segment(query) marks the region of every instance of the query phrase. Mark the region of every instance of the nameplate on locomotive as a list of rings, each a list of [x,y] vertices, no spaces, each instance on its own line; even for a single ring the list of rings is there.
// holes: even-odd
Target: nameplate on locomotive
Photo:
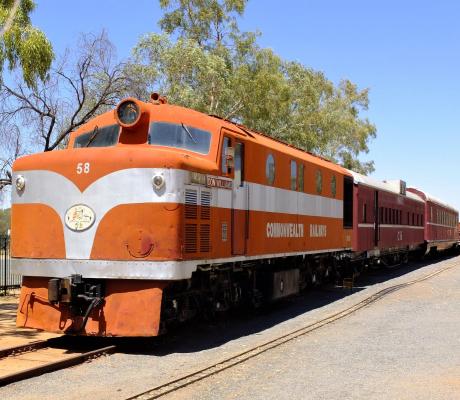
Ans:
[[[208,175],[207,178],[206,186],[211,187],[215,187],[225,189],[232,189],[233,183],[231,180],[224,179],[217,177]]]

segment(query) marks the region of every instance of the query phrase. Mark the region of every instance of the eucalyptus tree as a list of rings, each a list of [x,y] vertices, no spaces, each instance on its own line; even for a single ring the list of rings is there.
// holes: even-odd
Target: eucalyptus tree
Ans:
[[[133,50],[133,56],[127,67],[130,92],[142,98],[147,98],[150,92],[159,91],[174,103],[233,120],[314,153],[328,158],[354,170],[365,173],[373,171],[373,161],[364,162],[360,160],[360,154],[368,152],[368,143],[376,134],[376,127],[367,119],[360,115],[368,109],[368,89],[362,90],[347,79],[336,85],[323,74],[299,63],[284,60],[270,49],[261,48],[257,43],[258,33],[239,31],[238,18],[243,15],[248,0],[159,0],[165,14],[158,22],[164,34],[150,33],[141,38]]]
[[[0,65],[2,72],[6,63],[10,71],[19,67],[22,72],[23,79],[28,87],[32,87],[36,85],[37,81],[45,79],[54,57],[52,46],[44,33],[31,24],[30,13],[35,9],[35,3],[31,0],[0,0]]]

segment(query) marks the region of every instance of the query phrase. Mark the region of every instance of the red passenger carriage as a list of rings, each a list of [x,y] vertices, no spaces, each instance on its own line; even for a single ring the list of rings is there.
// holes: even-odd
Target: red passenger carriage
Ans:
[[[432,251],[449,249],[457,245],[458,241],[458,222],[459,218],[458,211],[448,204],[432,196],[421,190],[414,188],[409,188],[408,191],[416,194],[422,198],[425,202],[425,208],[426,220],[424,226],[424,238],[427,252]]]
[[[351,171],[354,179],[354,210],[353,251],[356,252],[356,256],[375,261],[379,259],[384,262],[391,263],[407,260],[409,252],[422,249],[424,241],[424,227],[425,209],[423,199],[417,195],[406,190],[404,181],[382,182]]]

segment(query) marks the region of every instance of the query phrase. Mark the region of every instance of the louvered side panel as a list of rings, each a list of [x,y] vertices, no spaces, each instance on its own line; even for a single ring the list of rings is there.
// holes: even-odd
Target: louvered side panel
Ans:
[[[185,253],[196,253],[197,251],[197,224],[185,224],[185,238],[184,245]]]
[[[209,224],[201,224],[200,227],[200,252],[205,253],[207,253],[211,251],[211,229]]]
[[[211,207],[212,193],[208,191],[202,190],[201,193],[201,203],[200,218],[203,220],[210,220],[211,218]]]
[[[185,218],[188,219],[197,219],[198,215],[198,194],[197,190],[190,189],[186,189],[185,192]]]

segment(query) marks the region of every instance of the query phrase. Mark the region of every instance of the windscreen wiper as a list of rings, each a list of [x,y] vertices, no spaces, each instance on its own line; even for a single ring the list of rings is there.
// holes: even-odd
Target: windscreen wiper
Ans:
[[[182,128],[186,131],[189,136],[194,143],[197,144],[197,142],[190,131],[189,130],[184,123],[181,122],[181,124]]]
[[[84,146],[87,147],[96,139],[96,138],[100,131],[98,125],[96,125],[95,128],[94,128],[90,138],[89,137],[88,143]]]

